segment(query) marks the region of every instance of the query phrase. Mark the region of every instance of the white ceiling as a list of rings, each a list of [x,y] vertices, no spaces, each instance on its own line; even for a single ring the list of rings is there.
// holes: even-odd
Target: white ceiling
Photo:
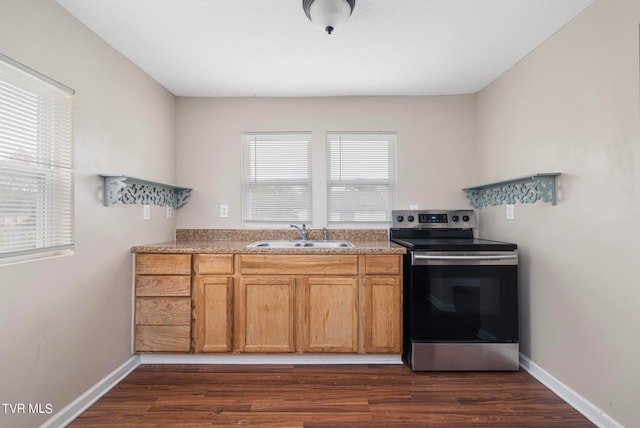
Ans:
[[[55,0],[101,37],[174,94],[180,96],[328,96],[359,95],[435,95],[476,93],[525,56],[591,4],[594,0],[357,0],[354,12],[345,25],[329,35],[308,21],[302,8],[302,0]]]

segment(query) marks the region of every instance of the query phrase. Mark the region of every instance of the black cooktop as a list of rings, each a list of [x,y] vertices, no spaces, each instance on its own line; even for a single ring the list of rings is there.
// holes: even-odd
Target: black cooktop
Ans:
[[[517,249],[517,244],[482,239],[472,238],[412,238],[392,238],[391,241],[403,246],[412,250],[447,251],[512,251]]]

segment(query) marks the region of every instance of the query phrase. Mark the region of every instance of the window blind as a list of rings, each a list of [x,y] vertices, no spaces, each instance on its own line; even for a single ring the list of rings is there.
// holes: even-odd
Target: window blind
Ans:
[[[73,248],[73,149],[72,145],[73,111],[73,91],[6,57],[0,55],[0,258],[14,257]]]
[[[245,224],[264,225],[275,225],[294,222],[308,222],[312,221],[311,139],[311,133],[243,133],[243,220]]]
[[[391,211],[395,202],[396,182],[396,133],[327,133],[328,151],[328,223],[388,224],[391,219]]]

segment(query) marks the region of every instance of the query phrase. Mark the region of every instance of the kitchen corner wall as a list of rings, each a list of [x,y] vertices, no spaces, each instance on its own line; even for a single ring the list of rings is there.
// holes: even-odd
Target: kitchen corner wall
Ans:
[[[102,185],[97,175],[101,173],[120,173],[167,182],[175,182],[175,97],[110,47],[51,0],[1,0],[0,5],[0,52],[75,89],[75,248],[74,255],[0,266],[0,402],[11,404],[40,404],[45,411],[48,403],[55,414],[131,358],[132,256],[128,249],[133,245],[172,239],[175,232],[175,219],[167,220],[164,209],[152,206],[152,221],[143,221],[141,206],[102,206]],[[36,427],[53,415],[49,414],[9,413],[4,406],[0,410],[0,427]]]
[[[515,206],[515,221],[506,221],[504,206],[484,208],[480,211],[483,236],[517,242],[521,252],[521,319],[522,351],[529,359],[594,404],[625,427],[640,426],[640,328],[638,256],[640,205],[640,179],[639,42],[640,4],[637,0],[597,0],[594,4],[531,54],[477,95],[478,150],[481,168],[479,184],[517,177],[536,172],[560,172],[558,206],[542,203]]]
[[[475,100],[473,95],[435,97],[353,97],[301,98],[177,98],[177,174],[180,184],[195,187],[189,202],[178,214],[178,228],[240,228],[242,224],[241,202],[241,133],[251,131],[312,131],[313,205],[313,227],[326,226],[326,131],[396,131],[398,135],[398,208],[409,208],[409,204],[417,203],[422,208],[470,208],[462,188],[476,182],[475,123]],[[219,218],[219,204],[229,204],[229,218]]]

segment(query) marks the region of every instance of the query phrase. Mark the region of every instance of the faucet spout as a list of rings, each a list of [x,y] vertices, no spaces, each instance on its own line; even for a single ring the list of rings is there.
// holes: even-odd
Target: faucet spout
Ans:
[[[308,232],[305,224],[303,224],[301,229],[299,226],[293,224],[289,226],[292,228],[295,228],[300,234],[302,240],[307,240],[308,234]]]

